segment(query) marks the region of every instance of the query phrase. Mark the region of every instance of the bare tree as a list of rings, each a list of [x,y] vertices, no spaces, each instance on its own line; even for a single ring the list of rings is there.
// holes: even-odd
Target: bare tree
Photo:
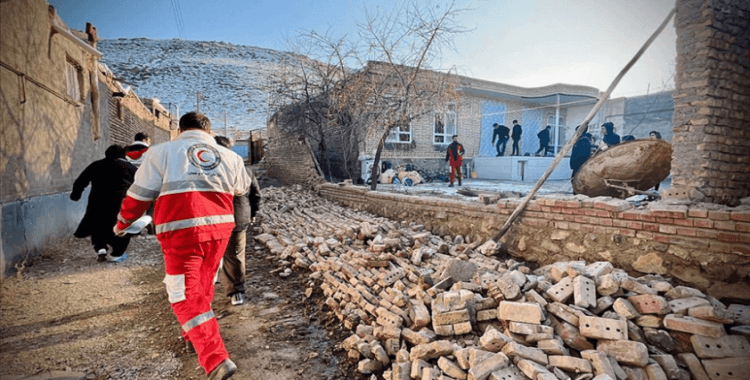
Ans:
[[[300,35],[295,42],[297,51],[310,59],[300,59],[298,66],[271,79],[272,104],[297,117],[289,118],[298,122],[289,124],[290,128],[303,128],[299,132],[316,138],[320,143],[319,150],[325,159],[326,141],[336,140],[350,148],[359,148],[367,137],[376,138],[378,142],[372,171],[370,175],[372,190],[376,189],[379,162],[386,140],[393,128],[409,124],[413,120],[428,114],[454,99],[457,81],[451,70],[441,70],[431,67],[433,61],[441,55],[443,47],[453,48],[452,36],[465,30],[456,24],[456,18],[463,11],[451,3],[447,5],[414,1],[389,12],[366,12],[366,20],[358,24],[358,35],[354,43],[346,36],[340,38],[310,32]],[[350,163],[355,157],[345,157]],[[330,161],[326,163],[330,176]],[[352,151],[344,148],[345,155]]]

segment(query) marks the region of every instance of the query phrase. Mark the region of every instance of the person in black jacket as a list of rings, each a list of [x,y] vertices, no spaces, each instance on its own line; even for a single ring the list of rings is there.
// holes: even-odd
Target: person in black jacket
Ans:
[[[246,169],[251,180],[250,190],[246,195],[234,197],[233,201],[235,226],[230,237],[229,243],[223,256],[223,262],[221,272],[221,280],[225,293],[230,299],[231,304],[236,306],[244,304],[244,288],[246,263],[245,259],[247,231],[259,208],[261,196],[259,184],[252,171]],[[232,145],[230,138],[222,136],[215,136],[216,143],[230,149]]]
[[[621,141],[620,136],[614,132],[614,125],[611,121],[603,124],[601,129],[603,136],[602,141],[609,147],[619,144]]]
[[[125,159],[125,148],[119,145],[112,145],[105,152],[105,158],[94,162],[87,167],[74,182],[73,189],[70,195],[71,200],[78,201],[86,187],[91,183],[91,189],[85,214],[74,234],[76,238],[83,238],[91,236],[91,240],[100,262],[109,260],[115,262],[121,262],[127,258],[126,250],[131,236],[127,234],[121,237],[116,236],[113,231],[121,205],[127,191],[133,182],[136,168]],[[108,246],[111,246],[112,250],[108,256]]]
[[[495,144],[496,149],[497,153],[496,157],[503,156],[504,154],[509,136],[510,129],[505,126],[494,123],[493,128],[492,144]],[[497,137],[497,144],[495,142]],[[502,149],[500,148],[502,144]]]
[[[537,155],[544,150],[545,157],[551,150],[549,146],[551,139],[550,135],[551,127],[552,126],[548,126],[537,134],[538,140],[539,138],[540,148],[536,151],[535,155]]]
[[[580,168],[591,156],[592,152],[591,148],[592,144],[591,140],[592,138],[591,134],[587,133],[587,127],[586,129],[573,146],[570,159],[570,167],[572,171],[571,179],[577,172]],[[580,127],[579,125],[576,130]]]
[[[522,127],[517,120],[513,120],[513,127],[511,136],[513,141],[512,152],[512,156],[520,156],[520,149],[518,145],[522,135]]]

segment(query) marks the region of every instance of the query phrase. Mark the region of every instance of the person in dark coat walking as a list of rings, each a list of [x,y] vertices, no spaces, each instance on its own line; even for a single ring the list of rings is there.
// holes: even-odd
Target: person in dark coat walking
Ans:
[[[512,152],[512,156],[520,156],[520,149],[518,145],[522,135],[522,127],[517,120],[513,120],[513,127],[511,136],[513,141]]]
[[[117,222],[117,216],[126,193],[134,180],[136,167],[126,160],[125,148],[119,145],[112,145],[105,152],[105,158],[94,162],[87,167],[74,182],[73,189],[70,196],[71,200],[78,201],[86,187],[91,183],[91,189],[85,214],[74,234],[76,238],[83,238],[91,236],[91,240],[100,262],[108,260],[115,262],[121,262],[127,258],[126,250],[131,236],[127,234],[121,237],[115,236],[112,228]],[[108,246],[112,248],[108,258]]]
[[[232,305],[236,306],[244,304],[246,259],[245,261],[247,231],[259,208],[261,196],[260,188],[256,178],[251,170],[246,169],[251,180],[250,190],[243,196],[234,196],[233,201],[235,226],[230,237],[229,243],[223,257],[223,262],[221,272],[221,281],[225,293],[230,299]],[[229,138],[222,136],[215,136],[215,142],[231,150],[232,144]]]
[[[495,146],[497,153],[497,157],[505,155],[504,154],[509,136],[510,129],[505,126],[494,123],[493,128],[492,144],[496,144]],[[497,143],[495,142],[497,137]],[[500,148],[502,144],[502,149]]]
[[[614,132],[614,125],[611,121],[603,124],[601,129],[603,136],[602,141],[609,147],[619,144],[621,141],[620,136]]]
[[[544,151],[545,157],[549,153],[551,149],[550,150],[549,144],[551,140],[550,133],[552,127],[548,125],[548,126],[537,134],[538,140],[539,138],[540,148],[536,151],[535,155],[539,155],[540,152]]]
[[[572,170],[571,178],[574,177],[577,172],[584,163],[591,157],[592,152],[592,141],[591,143],[592,136],[588,133],[586,129],[573,146],[569,163]],[[581,127],[579,125],[576,130]]]

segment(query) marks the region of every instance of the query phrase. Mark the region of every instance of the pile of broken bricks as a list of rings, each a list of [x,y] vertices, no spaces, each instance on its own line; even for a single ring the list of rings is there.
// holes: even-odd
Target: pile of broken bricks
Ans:
[[[355,332],[340,344],[361,373],[392,380],[420,379],[533,380],[574,379],[717,380],[750,378],[750,306],[735,304],[727,305],[697,289],[674,285],[663,277],[651,275],[635,278],[605,262],[586,263],[581,261],[561,262],[535,269],[512,259],[500,260],[491,256],[496,251],[494,242],[465,242],[462,237],[437,237],[414,223],[393,221],[342,207],[306,192],[271,188],[264,190],[263,233],[256,237],[270,249],[282,266],[310,269],[311,284],[318,284],[326,297],[326,304],[345,327]]]

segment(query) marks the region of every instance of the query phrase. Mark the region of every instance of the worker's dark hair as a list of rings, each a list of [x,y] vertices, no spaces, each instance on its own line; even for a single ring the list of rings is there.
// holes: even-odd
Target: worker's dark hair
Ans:
[[[497,123],[493,123],[493,127],[496,127],[500,125]]]
[[[134,141],[140,141],[142,142],[149,138],[149,137],[146,133],[142,132],[137,132],[134,137]]]
[[[547,125],[545,129],[551,129],[551,126],[549,125]]]
[[[115,144],[112,145],[106,149],[105,153],[105,157],[109,159],[125,158],[126,154],[125,148],[122,146]]]
[[[207,117],[201,113],[195,112],[189,112],[184,115],[180,118],[179,125],[179,130],[199,129],[207,131],[211,131],[211,123],[208,117]]]
[[[218,144],[226,148],[231,148],[232,144],[230,139],[229,138],[224,136],[216,135],[214,138],[217,144]]]
[[[517,120],[513,120],[513,122],[514,124],[518,122]]]
[[[456,138],[459,136],[456,134],[452,136],[452,138]]]
[[[654,134],[657,139],[661,139],[662,137],[660,133],[660,132],[654,130],[649,133],[649,136],[653,134]]]

